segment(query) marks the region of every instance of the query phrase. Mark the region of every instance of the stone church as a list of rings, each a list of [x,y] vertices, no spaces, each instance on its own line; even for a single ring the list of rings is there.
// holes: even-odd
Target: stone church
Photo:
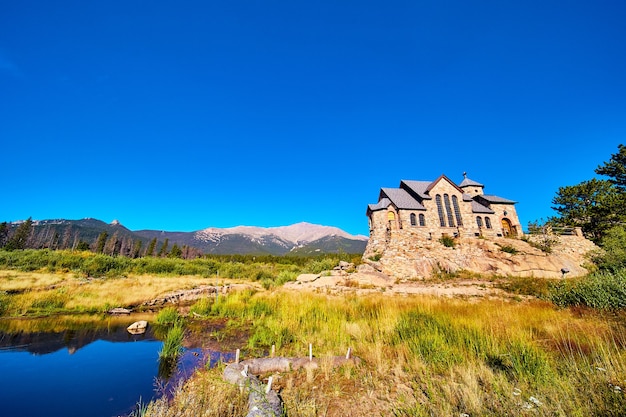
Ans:
[[[463,181],[457,185],[444,174],[433,181],[424,181],[402,180],[398,188],[381,188],[377,204],[368,205],[367,212],[370,230],[370,242],[373,246],[384,245],[391,234],[403,231],[419,239],[438,240],[443,236],[456,237],[520,237],[523,233],[515,208],[516,202],[499,196],[484,193],[484,185],[468,178],[465,172]]]

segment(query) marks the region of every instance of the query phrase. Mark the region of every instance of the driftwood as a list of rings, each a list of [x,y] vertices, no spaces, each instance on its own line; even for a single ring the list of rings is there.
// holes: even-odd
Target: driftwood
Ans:
[[[131,312],[131,310],[125,308],[117,307],[118,308],[114,308],[108,311],[109,314],[116,315],[123,315],[130,314]]]
[[[287,372],[300,369],[318,369],[321,362],[328,363],[333,367],[337,367],[347,363],[359,364],[361,359],[355,357],[340,357],[320,358],[292,358],[282,357],[249,359],[226,366],[223,377],[227,382],[249,389],[249,411],[246,417],[283,417],[282,402],[278,394],[269,387],[264,387],[256,375],[278,372]]]

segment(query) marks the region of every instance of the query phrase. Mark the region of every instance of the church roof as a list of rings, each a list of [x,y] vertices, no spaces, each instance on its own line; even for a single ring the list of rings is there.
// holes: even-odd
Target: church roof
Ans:
[[[474,186],[483,187],[484,189],[484,185],[475,181],[471,180],[472,179],[467,178],[466,174],[464,174],[464,178],[462,182],[459,185],[460,189],[461,188],[469,186]]]
[[[475,213],[490,214],[494,214],[495,212],[489,208],[485,206],[474,200],[471,201],[472,212]]]
[[[371,211],[375,211],[385,209],[391,204],[391,201],[387,198],[381,198],[377,204],[369,204],[367,208]]]
[[[406,190],[398,188],[381,188],[381,197],[386,197],[399,209],[422,210],[426,210],[425,207],[409,194]]]
[[[478,196],[483,199],[489,203],[504,204],[514,204],[517,202],[512,200],[511,200],[501,197],[494,195],[480,195],[482,196]]]
[[[402,180],[400,184],[400,188],[404,188],[403,185],[408,188],[416,194],[422,199],[431,199],[431,196],[427,194],[427,190],[432,183],[432,181],[424,181],[406,180]]]

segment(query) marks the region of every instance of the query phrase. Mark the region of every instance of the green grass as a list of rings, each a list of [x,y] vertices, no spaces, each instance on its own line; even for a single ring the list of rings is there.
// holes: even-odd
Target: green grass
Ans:
[[[183,351],[182,344],[184,336],[184,329],[182,324],[178,324],[169,329],[163,344],[162,348],[159,353],[159,360],[176,360]]]
[[[86,251],[82,252],[65,250],[56,251],[47,249],[39,250],[9,251],[0,250],[0,269],[6,269],[24,271],[73,272],[85,277],[123,277],[132,274],[148,274],[172,276],[195,275],[206,277],[230,278],[269,282],[276,286],[295,278],[299,273],[316,273],[332,269],[342,260],[351,262],[356,264],[360,263],[360,255],[332,254],[310,257],[288,257],[240,255],[224,256],[208,256],[191,260],[151,257],[132,259],[120,256],[110,256]]]
[[[160,325],[173,325],[180,321],[181,317],[176,308],[172,307],[166,307],[159,312],[155,320],[156,323]]]
[[[616,310],[626,308],[626,270],[622,270],[615,272],[597,272],[586,277],[575,279],[562,281],[554,287],[549,296],[550,300],[560,307],[581,306],[604,310]]]

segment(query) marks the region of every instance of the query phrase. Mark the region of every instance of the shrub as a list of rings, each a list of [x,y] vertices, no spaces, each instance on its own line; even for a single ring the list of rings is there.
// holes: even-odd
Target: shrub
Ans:
[[[597,264],[599,268],[614,271],[622,269],[626,267],[626,229],[622,226],[617,226],[607,231],[605,236],[602,238],[601,243],[602,250],[597,252],[592,255],[593,261]]]
[[[563,281],[556,285],[550,295],[550,300],[560,307],[576,306],[583,306],[605,310],[614,310],[626,307],[626,269],[615,272],[599,272],[580,279],[568,281]]]
[[[373,254],[375,255],[369,257],[368,259],[372,261],[377,262],[382,258],[382,254],[378,253]]]
[[[500,247],[501,251],[514,255],[520,252],[514,247],[509,245],[503,245],[501,246]]]
[[[450,247],[452,248],[455,246],[455,242],[453,238],[449,236],[443,235],[438,241],[446,247]]]

